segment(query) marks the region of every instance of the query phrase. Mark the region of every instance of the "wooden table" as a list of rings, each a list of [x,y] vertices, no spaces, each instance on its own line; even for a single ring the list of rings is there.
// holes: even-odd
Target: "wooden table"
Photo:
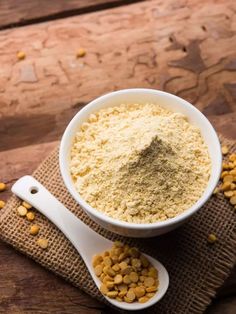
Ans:
[[[1,171],[0,180],[8,184],[9,190],[0,194],[0,198],[6,200],[10,195],[10,187],[20,176],[31,173],[58,142],[67,124],[76,112],[93,98],[113,90],[132,87],[144,87],[160,89],[179,95],[196,105],[209,119],[217,130],[228,138],[235,139],[236,127],[236,8],[234,0],[178,0],[132,1],[112,0],[66,1],[24,0],[20,3],[15,0],[1,0],[0,5],[0,132],[0,167]],[[0,313],[111,313],[111,310],[15,251],[5,243],[0,242]],[[236,269],[207,311],[208,314],[236,313]],[[85,58],[76,58],[77,50],[82,47],[87,51]],[[27,57],[19,62],[17,58],[17,51],[24,51]]]

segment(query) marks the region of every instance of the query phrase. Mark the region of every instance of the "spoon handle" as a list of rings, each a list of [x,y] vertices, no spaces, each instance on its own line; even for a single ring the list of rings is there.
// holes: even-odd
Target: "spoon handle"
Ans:
[[[100,252],[109,248],[111,244],[111,242],[94,231],[81,221],[58,200],[41,184],[31,176],[24,176],[17,181],[12,187],[12,192],[22,199],[29,203],[40,212],[44,215],[61,230],[74,246],[80,254],[89,269],[91,268],[91,261],[92,257],[96,252]]]
[[[60,229],[75,247],[83,259],[94,281],[98,288],[100,287],[101,283],[94,271],[92,265],[92,256],[97,253],[110,249],[112,242],[101,236],[92,230],[82,222],[59,201],[42,185],[37,180],[30,176],[24,176],[17,181],[12,187],[12,192],[30,204],[49,219],[53,223]],[[166,291],[168,287],[169,281],[168,273],[167,272],[163,265],[153,258],[144,254],[150,261],[154,267],[158,269],[160,283],[158,293],[149,301],[144,304],[136,302],[131,304],[117,301],[118,300],[110,299],[105,295],[106,300],[116,306],[124,310],[141,310],[159,301]]]

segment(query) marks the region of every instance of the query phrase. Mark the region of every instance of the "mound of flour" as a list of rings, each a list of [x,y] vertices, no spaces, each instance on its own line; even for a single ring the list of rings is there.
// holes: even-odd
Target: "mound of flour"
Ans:
[[[178,113],[174,113],[157,105],[149,104],[142,105],[138,104],[127,104],[100,110],[96,114],[92,114],[87,122],[85,122],[77,133],[71,149],[70,171],[77,190],[84,199],[93,207],[116,219],[137,223],[149,223],[163,220],[174,217],[193,205],[201,196],[209,180],[211,164],[207,148],[204,142],[199,129],[189,123],[184,115]]]

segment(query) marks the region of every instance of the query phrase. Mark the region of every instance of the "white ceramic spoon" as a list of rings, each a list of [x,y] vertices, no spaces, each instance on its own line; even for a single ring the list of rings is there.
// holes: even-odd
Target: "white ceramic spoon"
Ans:
[[[12,192],[22,199],[29,203],[40,212],[44,215],[62,231],[67,238],[74,246],[84,261],[94,281],[98,288],[100,287],[101,283],[95,274],[92,264],[92,257],[97,254],[111,248],[113,242],[103,237],[91,229],[81,221],[60,202],[43,186],[35,179],[30,176],[24,176],[17,181],[12,187]],[[155,296],[145,303],[140,303],[136,302],[132,303],[119,302],[115,300],[105,297],[108,302],[119,308],[127,310],[140,310],[148,307],[156,303],[163,297],[167,290],[169,283],[169,277],[167,271],[163,265],[155,259],[145,254],[144,254],[158,271],[159,279],[159,288]]]

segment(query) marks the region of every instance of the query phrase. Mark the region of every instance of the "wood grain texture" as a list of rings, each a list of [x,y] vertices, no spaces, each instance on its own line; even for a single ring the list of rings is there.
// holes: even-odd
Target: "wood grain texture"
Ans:
[[[236,266],[235,266],[231,274],[224,284],[221,288],[218,294],[218,297],[213,300],[212,304],[207,310],[205,314],[235,314],[236,310],[236,293],[235,295],[236,287]]]
[[[219,132],[230,138],[235,139],[236,123],[236,24],[235,5],[233,0],[204,1],[200,0],[181,0],[177,2],[173,0],[155,0],[60,20],[0,32],[0,175],[0,179],[9,183],[9,187],[20,176],[31,172],[58,142],[67,124],[74,114],[93,98],[110,91],[132,87],[144,87],[161,89],[177,94],[195,104],[210,120]],[[96,312],[111,313],[111,311],[55,276],[11,249],[6,245],[0,242],[0,262],[1,266],[0,279],[0,312],[4,309],[3,313],[45,313],[49,308],[51,313],[85,313]],[[235,313],[236,269],[231,279],[221,291],[219,297],[210,309],[208,314]],[[75,59],[76,51],[83,46],[87,52],[85,58]],[[19,50],[26,51],[26,60],[17,61],[16,55]],[[9,190],[0,195],[5,200],[10,194]],[[59,298],[59,308],[55,302]],[[228,303],[230,297],[233,302]]]
[[[0,288],[0,313],[9,314],[24,314],[43,313],[57,314],[61,313],[72,314],[76,313],[93,314],[99,314],[106,307],[100,303],[81,291],[69,284],[62,279],[56,276],[31,260],[16,251],[12,254],[12,248],[3,242],[0,242],[0,259],[1,263]]]
[[[139,0],[107,0],[59,0],[55,1],[41,0],[21,0],[19,3],[15,0],[0,0],[0,29],[4,29],[15,26],[27,25],[32,23],[61,18],[63,17],[76,15],[103,9],[117,6],[130,3],[136,2]]]

